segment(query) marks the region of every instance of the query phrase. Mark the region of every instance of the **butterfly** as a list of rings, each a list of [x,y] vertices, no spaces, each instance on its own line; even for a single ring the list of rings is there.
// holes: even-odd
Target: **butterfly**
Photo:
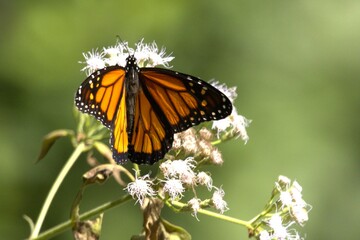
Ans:
[[[114,159],[118,164],[122,164],[129,160],[134,163],[143,164],[153,164],[163,158],[172,146],[174,134],[181,132],[193,126],[205,121],[222,119],[228,116],[232,111],[232,103],[222,92],[206,82],[196,77],[167,69],[157,68],[140,68],[134,55],[128,55],[125,67],[117,66],[106,67],[96,71],[83,81],[75,95],[75,105],[80,111],[94,116],[111,131],[110,143]]]

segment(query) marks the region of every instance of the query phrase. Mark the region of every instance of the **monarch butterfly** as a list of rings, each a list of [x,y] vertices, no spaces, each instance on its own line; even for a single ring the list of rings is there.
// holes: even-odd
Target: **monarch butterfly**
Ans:
[[[211,85],[193,76],[162,68],[139,68],[133,55],[129,55],[126,60],[126,66],[122,67],[117,65],[103,68],[94,72],[81,84],[76,93],[75,104],[80,111],[94,116],[111,131],[110,142],[114,160],[121,165],[128,160],[140,164],[153,164],[164,157],[172,146],[174,134],[185,130],[202,122],[224,118],[232,112],[232,105],[229,99],[221,92]]]

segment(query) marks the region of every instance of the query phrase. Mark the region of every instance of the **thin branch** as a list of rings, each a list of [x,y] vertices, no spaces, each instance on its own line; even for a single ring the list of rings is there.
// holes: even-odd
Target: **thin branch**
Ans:
[[[37,237],[39,233],[44,220],[49,208],[52,201],[54,197],[65,177],[77,159],[83,151],[85,149],[85,145],[84,143],[80,143],[75,149],[74,151],[66,163],[57,177],[49,192],[40,212],[40,213],[36,222],[34,229],[31,234],[30,239],[33,239]]]
[[[132,199],[133,198],[129,195],[125,195],[118,199],[104,204],[95,208],[80,215],[79,220],[82,221],[89,219],[92,217],[96,216],[101,213],[102,213],[107,210],[113,208],[122,204]],[[72,227],[74,223],[70,220],[67,220],[67,221],[60,224],[45,231],[36,237],[32,238],[29,239],[33,240],[42,240],[49,239],[59,234]]]

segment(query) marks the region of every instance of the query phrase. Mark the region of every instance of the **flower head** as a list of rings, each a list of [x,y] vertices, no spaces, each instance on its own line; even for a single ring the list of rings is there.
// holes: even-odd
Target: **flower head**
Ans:
[[[195,130],[193,128],[189,128],[189,129],[181,133],[182,141],[182,147],[184,148],[185,152],[190,153],[196,153],[196,152],[198,148],[197,143],[197,139],[195,134]]]
[[[283,224],[283,220],[281,216],[278,214],[274,214],[270,219],[268,222],[268,224],[272,229],[271,239],[288,240],[299,240],[300,238],[298,232],[294,229],[289,229],[289,227],[295,222],[291,222],[286,225]]]
[[[214,148],[212,144],[211,143],[211,142],[205,140],[201,140],[197,142],[199,147],[199,149],[202,155],[207,156],[205,157],[209,157]]]
[[[182,145],[181,137],[181,133],[176,133],[175,135],[174,133],[174,138],[172,148],[178,150],[176,149],[180,149]]]
[[[279,199],[282,204],[281,208],[282,207],[283,208],[287,206],[291,206],[291,205],[293,202],[293,198],[291,196],[290,192],[286,191],[281,191],[280,194]]]
[[[262,230],[259,235],[259,240],[271,240],[271,237],[268,231],[264,230]]]
[[[169,62],[173,60],[175,58],[170,55],[166,55],[165,48],[158,49],[157,44],[154,42],[150,44],[147,44],[143,43],[143,38],[141,41],[136,44],[136,50],[130,49],[131,54],[134,54],[135,57],[138,61],[139,66],[146,67],[154,67],[158,65],[161,65],[165,67],[169,67]]]
[[[291,182],[291,181],[288,177],[281,175],[278,178],[277,185],[278,183],[280,187],[283,188],[288,188],[290,186]]]
[[[175,58],[166,54],[164,47],[159,50],[155,42],[148,44],[144,43],[142,39],[140,42],[136,44],[136,49],[130,48],[127,42],[118,42],[116,45],[108,47],[104,47],[102,51],[93,50],[87,53],[83,53],[85,61],[79,63],[85,63],[86,65],[81,71],[85,71],[88,76],[95,71],[103,68],[107,66],[113,66],[118,65],[124,67],[126,64],[126,58],[130,55],[134,55],[137,60],[137,64],[141,67],[154,67],[158,65],[161,65],[165,67],[169,67],[169,62]]]
[[[302,198],[302,188],[298,182],[296,181],[294,181],[290,189],[289,190],[290,193],[294,201],[295,202],[299,204],[304,204],[304,200]]]
[[[200,220],[197,217],[197,213],[200,208],[200,199],[196,198],[192,198],[192,199],[188,201],[188,205],[190,206],[193,211],[192,215],[198,220]]]
[[[207,141],[211,140],[212,136],[213,136],[212,132],[207,129],[207,128],[204,127],[200,129],[199,134],[202,139]]]
[[[213,122],[212,128],[217,130],[218,138],[220,133],[225,131],[230,128],[231,128],[231,132],[241,138],[246,143],[249,139],[248,135],[247,134],[246,127],[248,127],[251,122],[251,120],[249,120],[242,116],[238,114],[236,108],[233,108],[231,115],[223,119],[216,121]]]
[[[152,44],[148,45],[149,50],[148,51],[149,64],[153,66],[161,65],[165,67],[169,67],[169,62],[173,60],[175,58],[170,55],[172,54],[166,55],[166,49],[163,47],[159,50],[156,43],[154,41]]]
[[[149,175],[147,174],[141,177],[138,177],[136,173],[135,179],[134,181],[129,183],[124,189],[125,190],[135,199],[136,197],[136,202],[139,202],[142,206],[144,201],[145,197],[151,197],[156,195],[156,194],[152,187],[153,183],[150,179],[149,181]]]
[[[216,148],[211,152],[210,158],[211,162],[216,165],[221,165],[224,161],[222,157],[222,155],[220,151]]]
[[[197,175],[197,183],[199,183],[201,185],[205,185],[209,191],[212,189],[213,185],[212,186],[213,181],[212,179],[207,173],[203,172],[199,172]]]
[[[246,143],[249,139],[246,130],[251,121],[246,119],[246,118],[238,114],[236,109],[234,105],[233,106],[233,110],[229,117],[219,120],[213,122],[212,129],[216,129],[218,138],[220,133],[225,131],[230,128],[231,128],[231,132],[241,138]],[[230,88],[225,85],[226,84],[221,84],[218,82],[212,82],[211,84],[216,88],[225,94],[231,102],[233,104],[237,96],[236,89],[236,87],[232,87]]]
[[[297,223],[301,226],[305,226],[304,225],[308,220],[308,212],[307,208],[303,207],[299,205],[293,205],[290,210],[292,215]]]
[[[184,160],[172,160],[174,161],[169,160],[161,164],[160,167],[165,177],[169,178],[170,177],[179,179],[182,183],[189,185],[193,185],[196,181],[196,176],[193,170],[195,167],[195,162],[193,158],[189,157]]]
[[[128,48],[128,43],[126,42],[121,42],[123,43],[118,43],[114,46],[106,47],[103,48],[103,53],[105,54],[105,58],[104,60],[107,66],[111,66],[118,65],[124,67],[125,67],[126,63],[126,58],[127,58],[129,54],[126,52]]]
[[[302,188],[300,184],[295,180],[291,185],[291,180],[283,176],[279,176],[279,178],[275,185],[279,193],[279,201],[281,205],[280,207],[283,208],[288,207],[292,218],[299,224],[302,226],[308,221],[308,213],[311,208],[311,206],[304,201],[302,197]]]
[[[288,178],[284,176],[279,176],[272,193],[272,196],[269,203],[264,211],[268,212],[267,216],[259,220],[261,228],[261,231],[257,233],[258,239],[265,240],[275,239],[282,240],[298,240],[303,239],[299,235],[295,228],[289,228],[297,223],[302,227],[308,220],[308,213],[311,208],[312,207],[302,199],[302,188],[297,181],[292,181]]]
[[[222,214],[230,208],[227,207],[227,203],[223,200],[225,193],[221,187],[217,189],[216,190],[213,194],[212,199],[212,201],[216,209],[220,211]]]
[[[79,63],[84,63],[88,64],[83,68],[82,67],[81,71],[85,71],[88,76],[95,71],[99,69],[101,69],[105,67],[104,54],[103,52],[98,52],[96,48],[96,50],[93,49],[91,52],[83,53],[84,59],[85,57],[85,62],[81,62]]]
[[[180,180],[171,178],[164,181],[165,183],[163,188],[165,192],[167,192],[172,200],[183,197],[183,193],[185,190],[185,188],[183,186],[181,181]]]

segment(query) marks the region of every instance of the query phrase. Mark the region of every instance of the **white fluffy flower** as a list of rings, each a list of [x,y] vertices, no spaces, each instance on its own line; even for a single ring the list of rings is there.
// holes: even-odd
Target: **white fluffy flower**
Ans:
[[[219,120],[213,122],[212,129],[216,129],[218,137],[220,133],[225,131],[230,128],[231,128],[232,133],[235,134],[242,139],[245,143],[249,140],[249,136],[247,134],[246,128],[248,127],[251,122],[252,121],[247,119],[241,115],[238,114],[236,109],[234,106],[232,112],[229,117]]]
[[[184,150],[188,153],[196,153],[198,149],[197,142],[197,138],[195,134],[195,130],[192,128],[190,128],[185,131],[181,133],[182,139],[182,146]]]
[[[293,200],[291,194],[287,191],[281,191],[280,194],[279,199],[282,205],[282,208],[289,206],[291,206],[293,202]]]
[[[174,200],[183,196],[183,191],[184,193],[185,189],[183,186],[181,181],[177,179],[168,179],[163,182],[165,182],[163,190],[168,193],[171,199]]]
[[[202,171],[197,174],[197,183],[199,183],[201,185],[205,185],[209,191],[212,189],[213,185],[212,186],[213,181],[211,177],[211,176],[206,173]]]
[[[295,220],[299,225],[303,226],[308,220],[308,213],[311,209],[311,206],[304,201],[302,197],[302,188],[300,184],[295,180],[291,185],[291,180],[284,176],[279,176],[278,180],[275,184],[276,188],[279,193],[279,201],[281,205],[280,207],[281,209],[288,208],[290,219]]]
[[[210,159],[213,164],[217,165],[221,165],[224,161],[222,157],[222,155],[220,151],[216,148],[214,149],[213,150],[210,155]]]
[[[221,187],[217,189],[216,190],[213,194],[212,199],[212,201],[216,209],[220,211],[222,214],[230,208],[227,207],[227,203],[223,200],[225,193]]]
[[[280,187],[284,188],[288,188],[290,185],[291,181],[288,177],[281,175],[278,178],[277,185],[278,183]]]
[[[156,43],[154,42],[150,45],[148,45],[149,51],[148,50],[149,65],[154,66],[161,65],[165,67],[169,67],[169,62],[173,60],[175,58],[170,55],[166,55],[166,50],[164,47],[159,50]]]
[[[289,229],[289,227],[295,222],[290,222],[289,224],[285,225],[283,224],[283,220],[281,216],[278,214],[274,214],[269,221],[268,224],[273,230],[273,232],[271,236],[271,239],[285,240],[295,240],[300,239],[300,238],[296,230],[294,229]]]
[[[300,226],[304,226],[304,225],[308,220],[308,210],[305,208],[299,205],[293,205],[291,208],[291,213],[293,217],[294,215],[295,220]]]
[[[188,201],[188,205],[190,206],[193,211],[192,215],[198,220],[200,220],[197,217],[197,213],[200,208],[200,199],[196,198],[192,198],[192,199]]]
[[[125,42],[121,43],[118,43],[114,46],[107,47],[103,49],[105,56],[104,60],[108,67],[109,66],[113,66],[118,65],[124,67],[125,67],[126,63],[126,58],[127,58],[129,54],[125,51],[128,49],[127,43]]]
[[[262,230],[259,235],[259,239],[262,240],[271,240],[271,237],[268,231],[264,230]]]
[[[152,188],[153,182],[149,179],[149,175],[147,174],[141,177],[137,177],[137,174],[134,181],[129,183],[126,188],[124,188],[134,199],[138,199],[135,201],[138,202],[142,205],[146,196],[151,197],[156,195],[155,191]]]
[[[239,137],[246,143],[249,139],[249,138],[246,131],[246,127],[248,127],[251,121],[242,116],[238,114],[236,109],[234,105],[233,106],[233,110],[229,117],[219,120],[213,122],[212,129],[216,129],[218,137],[220,133],[225,131],[230,128],[232,128],[231,131]],[[236,89],[236,87],[232,87],[230,88],[225,85],[226,84],[221,84],[218,82],[212,82],[211,84],[216,88],[225,94],[231,102],[233,104],[237,96]]]
[[[103,52],[98,52],[98,51],[93,49],[91,52],[83,53],[84,59],[85,57],[85,62],[79,62],[82,63],[86,63],[86,65],[85,67],[81,69],[81,71],[85,71],[88,76],[95,71],[99,69],[101,69],[105,67],[104,54]]]
[[[193,158],[189,157],[184,160],[172,160],[174,161],[169,160],[165,162],[160,165],[160,168],[166,178],[170,178],[168,177],[175,178],[181,180],[181,182],[186,184],[191,185],[196,182],[196,176],[193,170],[195,167],[195,162]]]
[[[117,65],[125,67],[126,63],[126,58],[131,55],[134,55],[137,61],[138,67],[154,67],[158,65],[169,67],[169,62],[175,58],[166,54],[164,47],[159,50],[155,42],[149,44],[143,43],[143,39],[140,42],[136,44],[136,49],[130,48],[127,42],[119,42],[114,46],[104,47],[102,52],[98,52],[97,50],[93,50],[87,53],[83,53],[85,61],[79,63],[84,63],[87,65],[81,70],[86,72],[87,75],[89,75],[95,71],[103,68],[107,66],[113,66]]]

